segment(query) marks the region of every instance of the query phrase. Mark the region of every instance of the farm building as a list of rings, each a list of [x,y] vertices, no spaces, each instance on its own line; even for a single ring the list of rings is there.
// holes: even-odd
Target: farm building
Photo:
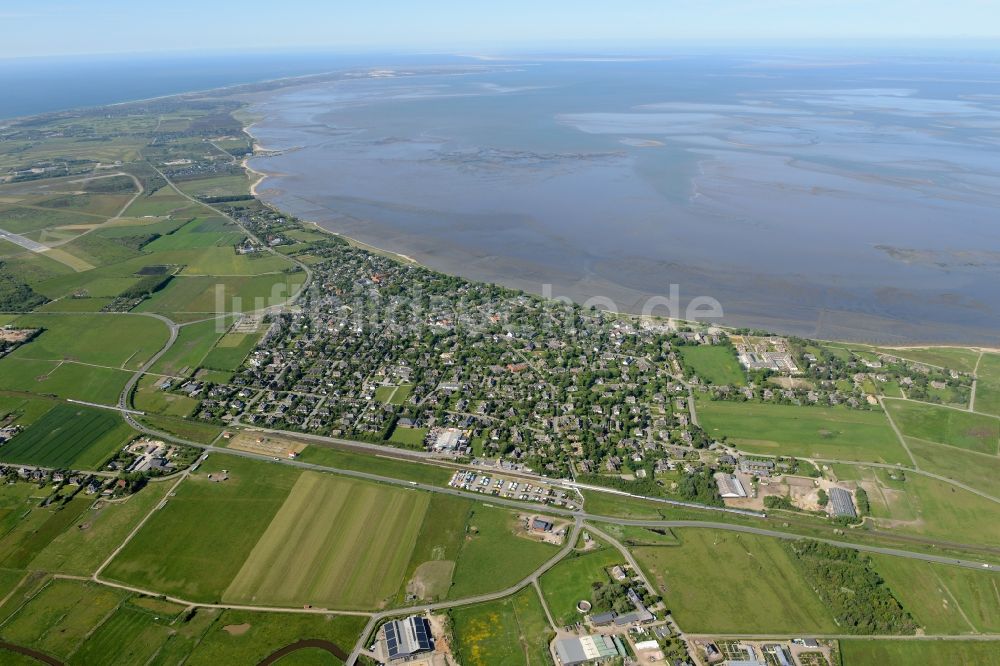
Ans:
[[[774,461],[770,460],[762,460],[744,457],[739,460],[739,468],[741,472],[758,476],[766,477],[770,475],[774,469],[775,465]]]
[[[714,475],[718,487],[719,495],[723,498],[746,498],[747,494],[740,480],[734,475],[719,472]]]
[[[830,489],[829,494],[830,503],[835,516],[839,517],[844,516],[853,518],[857,517],[851,493],[844,489],[835,487]]]
[[[585,635],[587,636],[558,639],[555,644],[555,650],[559,666],[575,666],[595,661],[626,656],[627,652],[618,637],[602,635]]]
[[[388,623],[384,626],[384,634],[388,656],[390,660],[405,658],[418,653],[429,651],[434,649],[430,625],[426,618],[418,616],[411,616],[401,620],[395,620]]]

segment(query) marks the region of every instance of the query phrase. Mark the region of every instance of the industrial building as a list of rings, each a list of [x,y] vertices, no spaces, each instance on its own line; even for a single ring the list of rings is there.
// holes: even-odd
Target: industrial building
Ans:
[[[719,494],[723,499],[732,498],[746,498],[747,494],[742,482],[734,475],[719,472],[714,475],[718,488]]]

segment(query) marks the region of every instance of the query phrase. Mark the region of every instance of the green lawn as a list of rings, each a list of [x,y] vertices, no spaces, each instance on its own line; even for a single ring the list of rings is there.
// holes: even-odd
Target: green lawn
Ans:
[[[909,463],[908,459],[883,413],[876,411],[855,410],[844,407],[822,407],[698,400],[697,411],[702,427],[713,437],[725,436],[741,449],[754,453],[893,463]]]
[[[282,303],[298,290],[304,280],[304,273],[278,273],[265,275],[212,277],[182,275],[174,278],[164,289],[139,305],[135,311],[168,313],[179,312],[194,312],[210,314],[230,312],[244,312]]]
[[[745,534],[698,529],[676,529],[676,533],[682,542],[682,546],[640,547],[634,549],[635,556],[681,626],[691,632],[771,633],[836,632],[836,624],[782,543],[776,539]]]
[[[420,449],[424,449],[424,441],[429,431],[427,428],[418,428],[396,427],[390,436],[388,441],[398,444],[405,448]]]
[[[201,363],[204,367],[216,370],[229,371],[234,371],[238,369],[249,354],[253,350],[263,333],[261,332],[248,334],[236,333],[229,333],[222,337],[203,359]]]
[[[902,400],[886,400],[885,404],[889,414],[902,432],[907,436],[985,453],[996,454],[1000,440],[1000,419],[950,408]]]
[[[967,348],[949,347],[937,347],[894,349],[867,347],[861,346],[856,349],[867,349],[876,350],[892,356],[929,365],[952,369],[963,372],[971,373],[975,367],[979,352]]]
[[[606,570],[617,564],[623,564],[624,560],[616,549],[606,547],[591,552],[583,553],[573,553],[543,575],[539,580],[547,604],[557,626],[571,625],[581,620],[583,616],[575,607],[580,600],[592,600],[592,584],[599,582],[606,583],[612,580]]]
[[[876,640],[851,639],[840,641],[840,646],[843,666],[907,666],[917,664],[960,664],[964,666],[997,666],[1000,662],[1000,649],[996,642],[950,640],[946,641]]]
[[[904,607],[929,634],[1000,633],[1000,583],[994,573],[883,555],[873,555],[872,559],[878,572]]]
[[[455,567],[466,536],[466,527],[474,504],[468,500],[440,494],[433,494],[404,574],[404,584],[397,595],[396,604],[404,604],[408,593],[430,601],[443,599],[448,595]]]
[[[742,386],[746,384],[746,377],[731,347],[718,345],[686,345],[677,347],[678,351],[685,366],[693,370],[696,375],[704,381],[716,385],[727,385]]]
[[[84,496],[77,496],[65,504],[55,503],[49,507],[32,507],[30,511],[19,523],[0,540],[0,551],[3,555],[0,559],[0,567],[15,569],[26,569],[37,554],[45,548],[58,536],[78,520],[80,515],[90,506],[92,499]]]
[[[367,472],[394,478],[444,486],[451,479],[452,469],[430,464],[411,462],[371,454],[355,453],[317,444],[311,444],[298,456],[301,461],[342,469]]]
[[[454,609],[450,613],[453,623],[454,642],[453,651],[463,666],[547,666],[552,663],[548,647],[554,633],[548,625],[541,603],[533,587],[529,586],[512,597],[499,601]]]
[[[123,388],[133,374],[129,371],[54,360],[37,360],[18,357],[12,354],[0,360],[0,389],[26,392],[111,405],[116,404]]]
[[[105,577],[194,600],[217,601],[233,579],[283,503],[301,472],[287,467],[241,459],[233,456],[215,455],[202,464],[197,473],[184,481],[164,507],[158,510],[103,573]],[[230,480],[218,483],[208,480],[208,473],[229,469]]]

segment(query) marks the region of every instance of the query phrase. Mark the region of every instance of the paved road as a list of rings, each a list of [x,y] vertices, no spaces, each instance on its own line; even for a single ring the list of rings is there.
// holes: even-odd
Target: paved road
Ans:
[[[5,240],[20,246],[31,251],[38,253],[47,251],[49,248],[42,244],[15,233],[0,229],[0,240]]]

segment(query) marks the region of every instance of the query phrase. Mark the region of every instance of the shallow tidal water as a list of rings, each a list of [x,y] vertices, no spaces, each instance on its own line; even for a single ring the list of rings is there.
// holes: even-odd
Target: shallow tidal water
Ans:
[[[269,175],[257,191],[264,199],[307,220],[451,273],[587,302],[596,297],[624,311],[642,312],[651,297],[665,297],[676,284],[682,309],[694,297],[711,296],[723,306],[723,323],[826,338],[887,342],[955,342],[1000,345],[1000,66],[985,61],[914,58],[760,58],[730,56],[653,59],[485,61],[434,69],[381,67],[335,80],[273,91],[253,98],[253,134],[263,146],[283,153],[253,159],[250,166]],[[653,313],[669,314],[662,303]]]

